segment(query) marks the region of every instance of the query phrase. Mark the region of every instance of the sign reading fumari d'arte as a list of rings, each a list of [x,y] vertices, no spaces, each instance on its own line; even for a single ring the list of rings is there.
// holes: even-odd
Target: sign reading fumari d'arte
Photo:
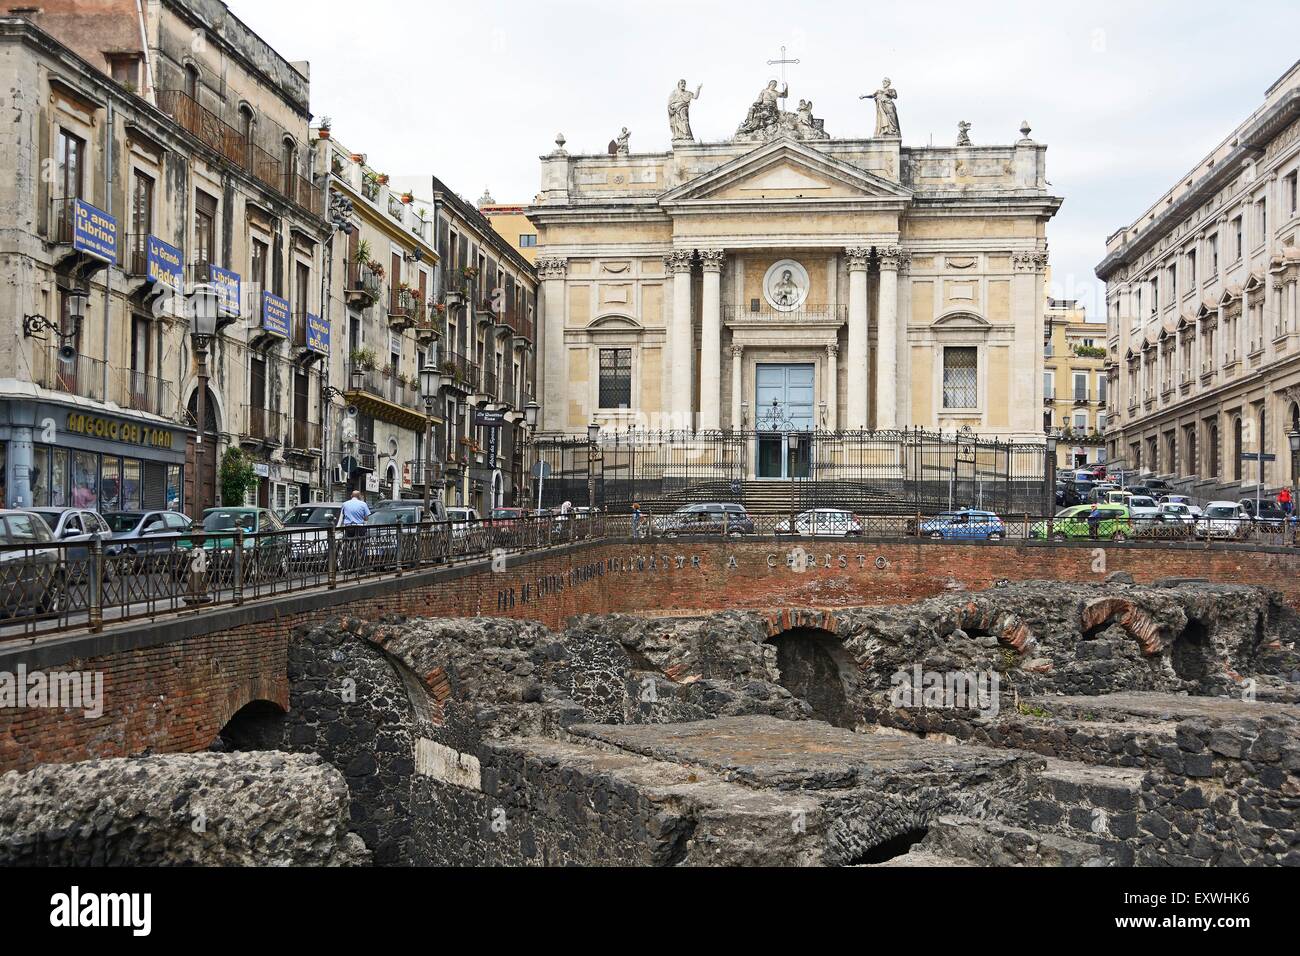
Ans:
[[[289,336],[290,307],[288,301],[269,292],[263,292],[263,303],[262,330],[285,338]]]

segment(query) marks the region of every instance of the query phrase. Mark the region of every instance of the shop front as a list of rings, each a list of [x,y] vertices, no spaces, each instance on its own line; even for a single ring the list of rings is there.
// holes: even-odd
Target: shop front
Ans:
[[[104,512],[145,509],[185,510],[184,473],[188,430],[168,422],[79,410],[56,404],[10,400],[0,404],[0,469],[5,504],[12,507],[67,507],[94,508]]]

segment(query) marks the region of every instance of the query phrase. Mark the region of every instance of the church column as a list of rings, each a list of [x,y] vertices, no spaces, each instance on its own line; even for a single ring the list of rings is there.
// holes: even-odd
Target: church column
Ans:
[[[552,258],[539,258],[536,264],[537,273],[542,285],[543,333],[542,432],[563,431],[567,424],[568,388],[567,350],[564,339],[566,320],[565,281],[567,270],[567,260]]]
[[[705,430],[721,429],[720,364],[722,360],[721,329],[721,296],[720,277],[726,254],[720,250],[709,250],[701,253],[703,273],[702,322],[700,385],[700,429]]]
[[[692,371],[693,345],[691,279],[692,253],[678,251],[665,256],[666,271],[673,277],[673,304],[670,340],[671,382],[671,429],[689,429],[693,428],[692,407],[693,378]]]
[[[868,307],[867,272],[870,250],[866,248],[848,248],[846,252],[849,274],[849,303],[847,355],[847,394],[846,427],[850,429],[861,429],[867,427],[869,377],[868,372]]]
[[[743,399],[743,367],[742,363],[744,347],[740,345],[732,345],[730,350],[732,362],[731,415],[731,428],[737,431],[744,427],[741,418],[741,407]]]
[[[877,324],[877,359],[875,428],[892,429],[896,426],[897,364],[898,271],[902,252],[897,246],[879,248],[880,279]]]
[[[826,347],[827,354],[826,373],[826,387],[824,395],[827,406],[827,418],[824,427],[829,430],[834,431],[838,429],[838,363],[839,345],[831,344]]]

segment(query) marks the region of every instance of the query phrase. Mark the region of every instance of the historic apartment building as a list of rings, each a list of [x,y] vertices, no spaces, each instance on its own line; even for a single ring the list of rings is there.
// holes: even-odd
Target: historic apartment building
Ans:
[[[1058,433],[1058,471],[1105,463],[1106,459],[1104,436],[1108,415],[1108,379],[1105,367],[1107,327],[1103,321],[1089,321],[1083,306],[1077,301],[1048,298],[1045,320],[1044,358],[1044,430]]]
[[[721,142],[698,142],[690,128],[693,94],[683,82],[670,96],[671,150],[634,153],[625,134],[601,154],[570,154],[562,135],[542,162],[540,193],[527,213],[538,229],[538,274],[542,286],[543,430],[553,434],[584,432],[592,421],[605,429],[745,429],[798,435],[818,429],[890,429],[912,426],[1041,441],[1043,312],[1047,225],[1062,201],[1047,189],[1044,146],[1030,139],[1028,125],[1012,145],[971,145],[964,126],[952,147],[909,147],[900,140],[895,90],[886,82],[877,93],[874,136],[867,115],[827,122],[813,116],[810,102],[789,113],[774,82],[762,91],[735,133]],[[784,477],[788,456],[759,454],[756,477]]]
[[[527,204],[497,203],[488,190],[477,201],[478,210],[504,239],[531,264],[535,264],[537,256],[537,229],[527,217]]]
[[[320,335],[323,191],[313,183],[306,67],[286,62],[215,0],[81,3],[53,0],[0,21],[3,85],[11,98],[0,144],[10,174],[0,186],[0,205],[8,227],[0,236],[0,260],[14,281],[4,286],[5,314],[14,345],[0,360],[0,434],[6,502],[11,504],[96,506],[104,510],[172,506],[194,514],[215,502],[220,454],[234,444],[251,452],[261,477],[258,500],[278,508],[323,488],[321,361],[330,344]],[[204,422],[198,423],[200,371],[181,294],[197,283],[220,287],[219,331],[210,343]]]
[[[1136,220],[1110,237],[1097,275],[1107,283],[1109,369],[1112,403],[1107,436],[1108,456],[1130,468],[1175,475],[1218,495],[1255,486],[1260,477],[1256,461],[1242,462],[1243,453],[1275,454],[1277,461],[1263,463],[1263,482],[1269,491],[1291,482],[1296,474],[1286,435],[1300,427],[1300,316],[1297,312],[1297,282],[1300,278],[1300,210],[1297,203],[1297,177],[1300,166],[1300,67],[1298,63],[1265,92],[1264,103]]]

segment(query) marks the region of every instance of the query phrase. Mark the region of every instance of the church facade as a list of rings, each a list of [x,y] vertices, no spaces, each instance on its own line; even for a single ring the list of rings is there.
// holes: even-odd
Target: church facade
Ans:
[[[1012,146],[971,146],[963,123],[954,147],[905,147],[900,140],[895,89],[886,81],[876,93],[876,135],[835,139],[802,99],[796,113],[781,109],[786,92],[769,83],[728,142],[698,143],[689,130],[692,93],[682,81],[668,103],[673,146],[668,152],[634,153],[624,132],[605,155],[570,155],[559,136],[555,150],[542,158],[541,190],[527,213],[538,229],[542,434],[583,434],[593,421],[604,429],[731,430],[793,433],[918,427],[949,432],[964,429],[1005,440],[1042,440],[1045,230],[1061,201],[1047,190],[1044,146],[1031,140],[1027,125]]]

